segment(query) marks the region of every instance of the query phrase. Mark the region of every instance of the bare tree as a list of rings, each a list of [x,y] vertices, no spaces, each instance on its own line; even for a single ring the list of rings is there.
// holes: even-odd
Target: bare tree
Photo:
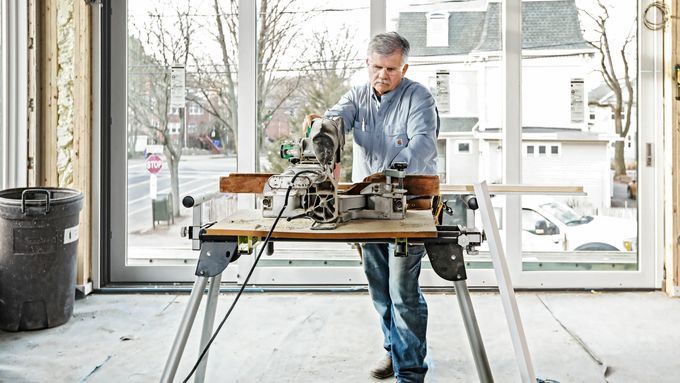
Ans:
[[[622,139],[615,141],[615,149],[614,166],[615,176],[626,175],[626,167],[624,154],[625,140],[631,125],[631,112],[635,97],[635,93],[632,83],[629,64],[631,45],[636,36],[636,20],[632,25],[626,38],[617,52],[612,45],[610,34],[608,30],[610,18],[608,10],[601,0],[596,0],[601,12],[596,14],[580,9],[594,24],[594,29],[599,39],[588,43],[598,50],[600,58],[599,70],[606,85],[613,93],[612,101],[591,101],[588,105],[610,109],[614,120],[615,133]],[[621,60],[621,64],[617,65],[619,59]]]
[[[356,34],[346,25],[340,34],[333,37],[328,30],[316,32],[312,35],[309,45],[312,54],[310,59],[306,61],[303,72],[303,79],[298,88],[298,106],[295,113],[291,119],[291,125],[295,128],[299,127],[307,114],[322,114],[338,102],[339,100],[350,88],[349,81],[351,77],[357,70],[364,68],[357,56],[357,52],[353,43]],[[352,137],[348,135],[346,142],[341,165],[342,172],[341,179],[346,180],[351,180],[352,148]]]
[[[178,167],[182,155],[181,146],[183,140],[174,135],[169,126],[171,116],[170,99],[170,69],[173,64],[187,64],[191,40],[195,30],[190,20],[191,7],[188,0],[185,9],[177,9],[175,15],[165,15],[158,8],[147,15],[149,21],[139,28],[138,52],[138,62],[130,61],[128,92],[129,100],[128,105],[130,121],[146,128],[157,141],[163,145],[171,176],[171,183],[173,214],[179,216],[179,186]]]
[[[257,93],[258,148],[262,146],[265,133],[272,116],[295,91],[299,75],[293,75],[297,80],[291,83],[290,76],[281,76],[277,72],[281,62],[299,34],[302,26],[309,16],[296,14],[294,10],[295,0],[260,0],[259,5],[257,41],[258,52]],[[238,72],[238,2],[234,0],[228,2],[229,9],[225,10],[220,0],[213,0],[213,8],[215,15],[216,30],[211,32],[219,48],[219,61],[203,58],[193,57],[197,64],[196,81],[201,94],[189,100],[197,103],[208,113],[220,120],[221,130],[220,134],[236,136],[237,85],[236,76]],[[209,60],[203,64],[201,60]]]

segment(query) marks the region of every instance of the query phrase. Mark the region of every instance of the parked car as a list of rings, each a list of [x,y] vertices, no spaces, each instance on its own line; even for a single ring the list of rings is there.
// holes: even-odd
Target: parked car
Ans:
[[[522,248],[526,251],[637,251],[637,224],[636,220],[614,217],[581,215],[564,203],[547,197],[535,196],[525,196],[522,200]],[[504,205],[502,198],[492,198],[492,202],[499,225],[503,215]],[[475,215],[475,226],[482,228],[481,217],[478,210]],[[459,219],[451,218],[452,222],[444,224],[465,224]],[[460,217],[460,209],[455,209],[454,217]],[[479,250],[484,250],[489,247],[483,246]],[[449,203],[452,207],[460,205]],[[498,229],[503,230],[502,226]]]
[[[637,224],[636,220],[614,217],[581,215],[565,204],[548,198],[538,198],[534,196],[523,198],[522,215],[522,236],[523,250],[550,251],[635,251],[637,247]]]

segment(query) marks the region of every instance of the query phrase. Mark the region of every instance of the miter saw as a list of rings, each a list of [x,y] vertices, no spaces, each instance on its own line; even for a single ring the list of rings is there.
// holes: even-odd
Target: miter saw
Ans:
[[[355,219],[404,219],[406,212],[406,190],[404,186],[406,163],[394,163],[392,168],[384,171],[384,177],[373,182],[365,182],[357,184],[346,190],[340,190],[333,173],[334,168],[340,163],[343,147],[345,142],[342,117],[315,118],[306,133],[306,137],[293,141],[286,141],[281,147],[280,157],[288,160],[291,165],[280,174],[271,176],[264,185],[262,207],[263,217],[277,217],[281,209],[285,206],[281,216],[288,219],[305,218],[313,220],[311,229],[334,229],[340,223]]]

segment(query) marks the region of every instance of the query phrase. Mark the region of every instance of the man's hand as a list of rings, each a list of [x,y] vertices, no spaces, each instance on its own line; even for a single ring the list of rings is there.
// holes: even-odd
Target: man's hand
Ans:
[[[303,135],[305,135],[306,137],[307,129],[310,125],[311,127],[312,121],[316,118],[320,118],[321,116],[314,114],[308,114],[304,119],[302,123],[302,127]]]

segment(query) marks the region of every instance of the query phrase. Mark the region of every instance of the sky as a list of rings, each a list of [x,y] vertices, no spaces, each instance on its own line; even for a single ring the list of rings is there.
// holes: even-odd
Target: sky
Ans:
[[[291,47],[287,48],[287,55],[281,58],[279,67],[289,70],[299,67],[299,60],[309,54],[306,44],[314,31],[328,30],[332,34],[347,28],[353,32],[353,39],[351,43],[357,55],[356,66],[363,67],[369,31],[369,0],[305,0],[297,2],[296,12],[311,17],[300,28],[300,33]],[[193,43],[192,52],[198,55],[219,60],[219,50],[210,31],[214,21],[214,15],[212,9],[213,0],[191,0],[190,5],[194,9],[192,18],[198,27]],[[150,22],[149,12],[160,15],[165,20],[171,21],[176,18],[174,8],[187,6],[186,0],[173,0],[162,2],[144,0],[128,1],[128,11],[130,31],[135,34],[134,24],[138,27]],[[603,0],[610,12],[609,28],[613,46],[619,46],[628,33],[637,13],[637,0]],[[424,0],[389,0],[387,4],[388,29],[394,29],[399,12],[406,10],[437,10],[459,5],[452,1]],[[577,7],[590,12],[600,12],[594,0],[576,0]],[[364,68],[358,70],[351,80],[352,84],[362,83],[367,79]],[[583,24],[585,39],[596,39],[595,34],[590,31],[584,20]],[[598,73],[592,71],[589,83],[596,83]],[[593,62],[593,68],[597,68],[597,62]],[[228,2],[223,0],[226,10]],[[636,51],[636,46],[632,46],[632,51]]]

